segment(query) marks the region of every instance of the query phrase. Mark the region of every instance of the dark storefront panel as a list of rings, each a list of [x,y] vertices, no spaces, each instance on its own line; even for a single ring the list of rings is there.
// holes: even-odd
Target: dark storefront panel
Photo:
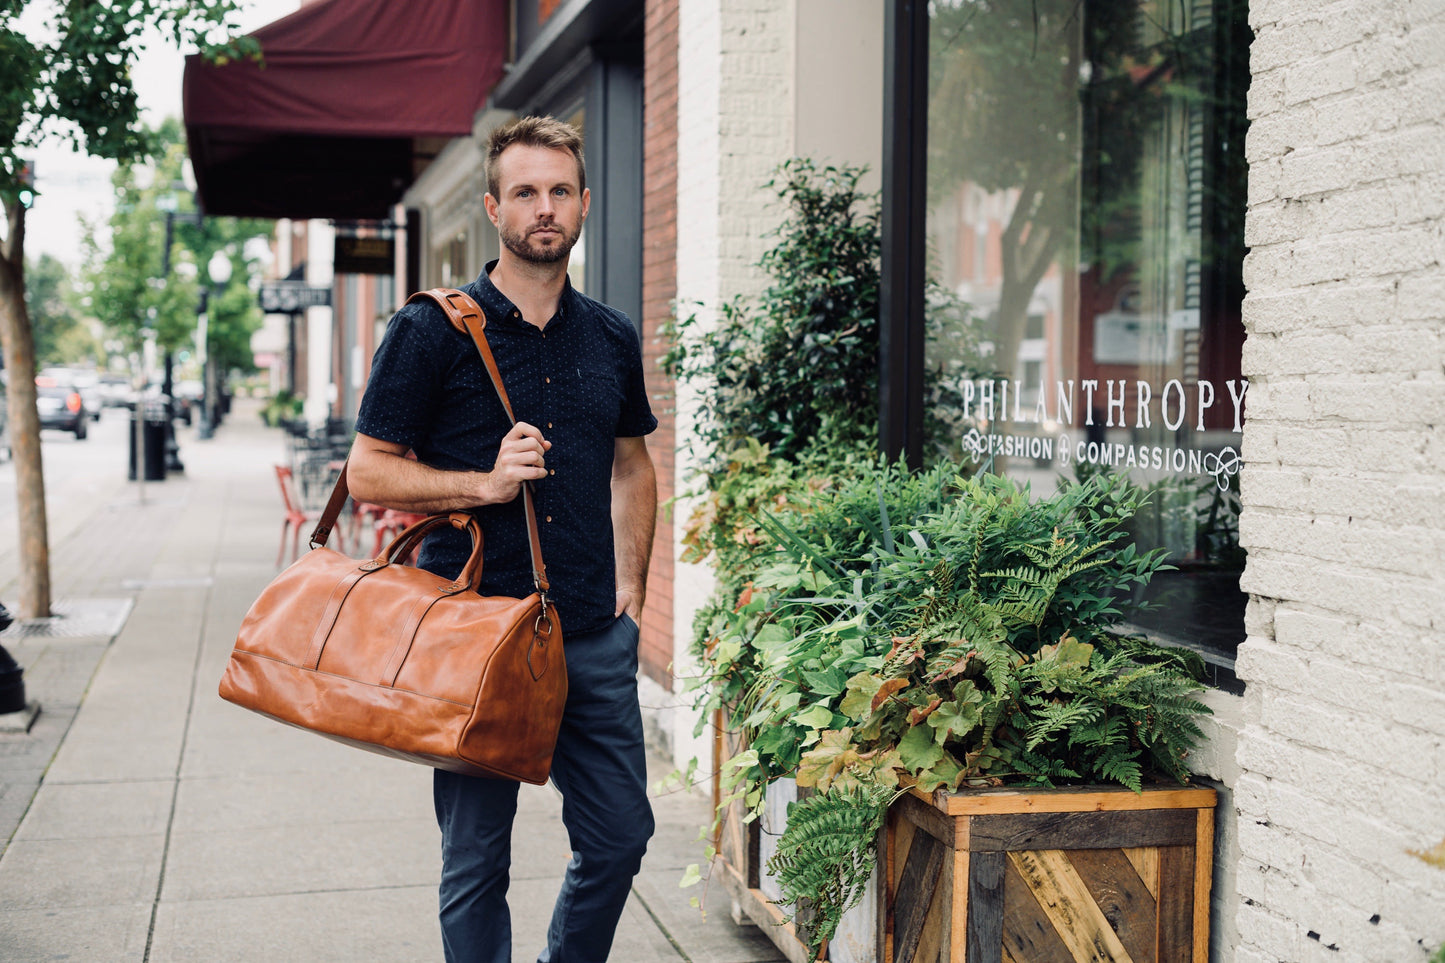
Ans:
[[[516,5],[516,64],[492,94],[491,105],[520,114],[550,114],[578,126],[584,137],[591,206],[585,229],[573,254],[571,268],[574,283],[585,293],[627,313],[640,328],[642,311],[642,124],[643,4],[634,0],[592,0],[588,3],[551,3],[544,0],[519,0]]]

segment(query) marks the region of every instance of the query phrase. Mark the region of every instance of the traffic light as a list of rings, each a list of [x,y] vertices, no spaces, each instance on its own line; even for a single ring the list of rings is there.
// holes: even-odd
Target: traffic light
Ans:
[[[18,197],[20,204],[27,209],[32,206],[35,198],[34,183],[34,161],[24,160],[21,164],[18,174],[19,188]]]

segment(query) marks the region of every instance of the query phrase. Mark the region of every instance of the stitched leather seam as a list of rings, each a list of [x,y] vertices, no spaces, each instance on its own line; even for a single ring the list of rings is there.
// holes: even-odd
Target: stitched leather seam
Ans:
[[[380,684],[389,687],[394,687],[396,681],[414,642],[421,623],[434,605],[443,598],[448,597],[447,586],[443,586],[436,589],[437,594],[432,597],[423,596],[417,599],[397,638],[392,651],[381,673]]]
[[[275,657],[237,648],[236,652],[258,659],[262,659],[302,671],[322,675],[373,688],[387,688],[393,691],[406,692],[422,698],[443,702],[465,708],[474,708],[473,704],[465,703],[401,687],[392,687],[366,682],[336,673],[323,670],[307,668],[296,663]]]
[[[326,608],[310,642],[304,667],[314,669],[319,668],[319,662],[326,644],[338,618],[345,600],[361,579],[380,569],[370,571],[360,570],[350,573],[334,586]]]

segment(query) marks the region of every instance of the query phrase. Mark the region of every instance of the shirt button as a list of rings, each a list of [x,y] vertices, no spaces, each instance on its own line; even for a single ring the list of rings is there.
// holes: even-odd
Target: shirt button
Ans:
[[[553,469],[551,470],[550,471],[550,475],[556,476],[555,475],[557,470]]]
[[[552,520],[552,516],[548,515],[547,517],[546,515],[546,522],[551,523],[553,519]]]
[[[553,427],[553,423],[549,421],[546,426],[550,429]]]
[[[548,377],[544,379],[545,383],[549,384],[552,382],[551,381],[550,377]]]

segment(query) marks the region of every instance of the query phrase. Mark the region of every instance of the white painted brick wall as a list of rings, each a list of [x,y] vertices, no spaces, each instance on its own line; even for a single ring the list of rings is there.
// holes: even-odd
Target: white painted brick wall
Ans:
[[[693,311],[696,302],[715,308],[721,292],[719,265],[721,201],[724,186],[720,178],[721,139],[722,37],[720,5],[712,2],[681,2],[678,16],[677,301],[684,314]],[[645,687],[642,696],[644,706],[652,707],[678,766],[696,757],[700,772],[711,772],[711,742],[706,733],[700,740],[692,736],[694,719],[684,688],[697,672],[690,655],[694,614],[707,600],[714,583],[706,567],[682,562],[684,525],[693,504],[681,496],[673,507],[674,565],[674,691],[666,692],[654,684]],[[695,394],[680,384],[676,400],[676,436],[683,445],[692,434],[696,408]],[[674,490],[680,494],[689,491],[695,466],[686,449],[677,451]]]
[[[757,294],[766,286],[766,276],[756,267],[783,212],[772,192],[763,187],[777,165],[791,156],[794,127],[792,85],[793,5],[789,0],[687,0],[679,5],[677,297],[686,312],[697,311],[705,321],[714,319],[718,305],[736,296]],[[679,765],[696,756],[707,773],[710,744],[692,739],[694,718],[681,691],[695,671],[690,656],[695,612],[708,600],[714,583],[709,567],[681,562],[683,526],[692,509],[691,501],[680,498],[674,507],[675,569],[674,594],[675,693],[647,692],[644,700],[662,709],[659,725],[669,732],[670,744]],[[676,434],[683,445],[691,435],[696,402],[686,389],[678,390]],[[691,490],[694,465],[682,451],[677,459],[676,492]]]
[[[1251,381],[1240,531],[1250,558],[1241,584],[1252,596],[1237,672],[1247,681],[1233,798],[1237,819],[1234,961],[1424,961],[1445,938],[1445,873],[1410,855],[1445,838],[1445,330],[1445,2],[1258,0],[1250,5],[1252,26],[1247,240],[1244,371]]]

